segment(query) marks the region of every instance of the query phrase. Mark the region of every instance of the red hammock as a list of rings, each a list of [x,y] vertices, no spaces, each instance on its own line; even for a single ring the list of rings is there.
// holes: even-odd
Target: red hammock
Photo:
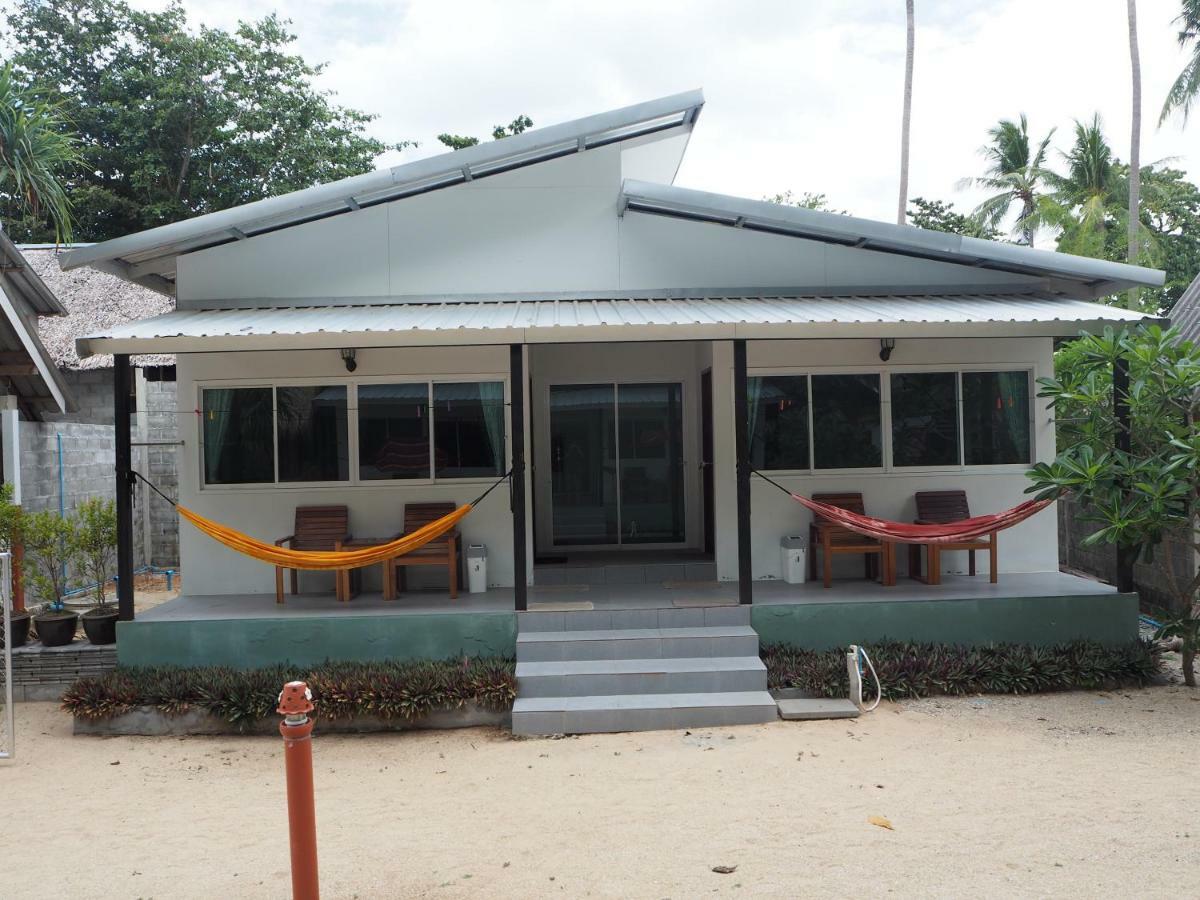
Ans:
[[[964,542],[1015,526],[1039,512],[1052,503],[1054,498],[1026,501],[1011,509],[997,514],[978,516],[950,523],[921,525],[901,523],[858,514],[842,508],[818,502],[791,492],[772,482],[785,491],[795,500],[817,514],[856,533],[887,542],[910,544],[944,544]]]

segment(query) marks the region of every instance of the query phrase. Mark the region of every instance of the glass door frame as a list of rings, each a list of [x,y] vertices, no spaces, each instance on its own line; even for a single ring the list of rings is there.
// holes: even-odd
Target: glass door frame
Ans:
[[[626,552],[689,548],[692,537],[691,511],[687,476],[688,470],[689,426],[691,422],[688,405],[687,378],[679,375],[619,379],[597,378],[555,379],[546,382],[539,401],[540,410],[535,439],[546,444],[546,471],[539,476],[535,498],[536,515],[544,518],[547,524],[544,532],[547,542],[543,544],[535,529],[534,542],[535,552],[594,552],[599,551]],[[617,468],[618,486],[616,494],[617,541],[613,543],[591,544],[572,543],[560,544],[555,541],[553,497],[553,475],[549,444],[551,433],[551,392],[556,386],[606,385],[613,387],[614,405],[614,445],[617,449]],[[621,542],[620,440],[620,413],[619,390],[621,386],[666,384],[678,386],[680,401],[680,442],[681,516],[683,527],[683,539],[679,541],[626,543]]]

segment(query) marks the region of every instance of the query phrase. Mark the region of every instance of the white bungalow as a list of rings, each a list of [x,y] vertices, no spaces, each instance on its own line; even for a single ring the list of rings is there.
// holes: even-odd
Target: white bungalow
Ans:
[[[1054,340],[1142,317],[1094,301],[1129,286],[1162,284],[1160,271],[677,187],[672,185],[704,100],[695,90],[169,225],[71,252],[64,267],[93,266],[176,297],[176,311],[81,339],[79,354],[116,353],[119,372],[128,354],[176,353],[182,441],[179,502],[200,514],[266,540],[291,533],[296,506],[345,504],[355,535],[390,535],[400,529],[406,503],[467,502],[511,469],[514,492],[496,491],[462,524],[462,543],[487,546],[489,594],[459,597],[405,591],[389,610],[510,612],[542,599],[593,606],[677,607],[680,591],[769,605],[913,601],[937,628],[890,626],[892,635],[1004,638],[1013,608],[996,606],[996,629],[948,626],[953,614],[926,604],[942,600],[1096,597],[1112,590],[1060,574],[1053,510],[1000,535],[998,585],[967,576],[966,553],[944,553],[942,585],[864,583],[861,559],[838,558],[833,589],[782,581],[780,538],[807,533],[808,512],[750,470],[759,469],[798,494],[858,492],[872,515],[911,522],[918,490],[963,490],[974,515],[1001,511],[1024,500],[1028,464],[1054,458],[1054,424],[1033,380],[1051,374]],[[185,527],[179,551],[187,589],[171,615],[287,617],[336,611],[331,575],[302,576],[301,592],[323,594],[274,609],[272,570]],[[1127,603],[1116,620],[1078,609],[1028,622],[1041,635],[1116,634],[1131,622]],[[383,612],[382,601],[367,592],[348,605]],[[739,466],[738,429],[749,437]]]

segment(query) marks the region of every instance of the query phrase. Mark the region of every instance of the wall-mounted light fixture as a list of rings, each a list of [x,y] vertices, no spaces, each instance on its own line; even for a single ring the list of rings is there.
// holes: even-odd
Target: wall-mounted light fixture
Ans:
[[[895,338],[880,338],[880,348],[879,357],[881,361],[887,362],[890,358],[892,352],[895,346]]]
[[[356,350],[352,348],[343,348],[340,352],[346,368],[347,372],[353,373],[357,369]]]

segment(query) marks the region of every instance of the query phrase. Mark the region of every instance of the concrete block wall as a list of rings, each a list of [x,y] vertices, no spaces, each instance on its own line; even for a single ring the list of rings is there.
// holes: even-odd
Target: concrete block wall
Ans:
[[[178,457],[183,448],[177,442],[179,438],[176,383],[172,381],[154,382],[145,382],[145,402],[138,415],[145,419],[144,439],[156,445],[144,448],[144,464],[142,470],[151,481],[170,497],[178,496]],[[179,530],[178,517],[171,506],[152,492],[148,492],[149,532],[149,563],[161,567],[177,567],[179,562]]]
[[[1100,525],[1086,520],[1084,508],[1075,500],[1060,500],[1058,504],[1059,561],[1064,567],[1091,575],[1111,584],[1116,580],[1116,548],[1108,544],[1085,545],[1084,540],[1099,529]],[[1196,572],[1197,560],[1186,539],[1186,533],[1171,534],[1156,548],[1152,562],[1136,562],[1134,568],[1134,585],[1144,605],[1170,610],[1174,605],[1172,578],[1182,586]]]
[[[85,370],[63,370],[62,374],[77,403],[77,411],[63,414],[45,414],[44,419],[48,422],[71,422],[108,425],[113,425],[113,372],[111,367]]]

